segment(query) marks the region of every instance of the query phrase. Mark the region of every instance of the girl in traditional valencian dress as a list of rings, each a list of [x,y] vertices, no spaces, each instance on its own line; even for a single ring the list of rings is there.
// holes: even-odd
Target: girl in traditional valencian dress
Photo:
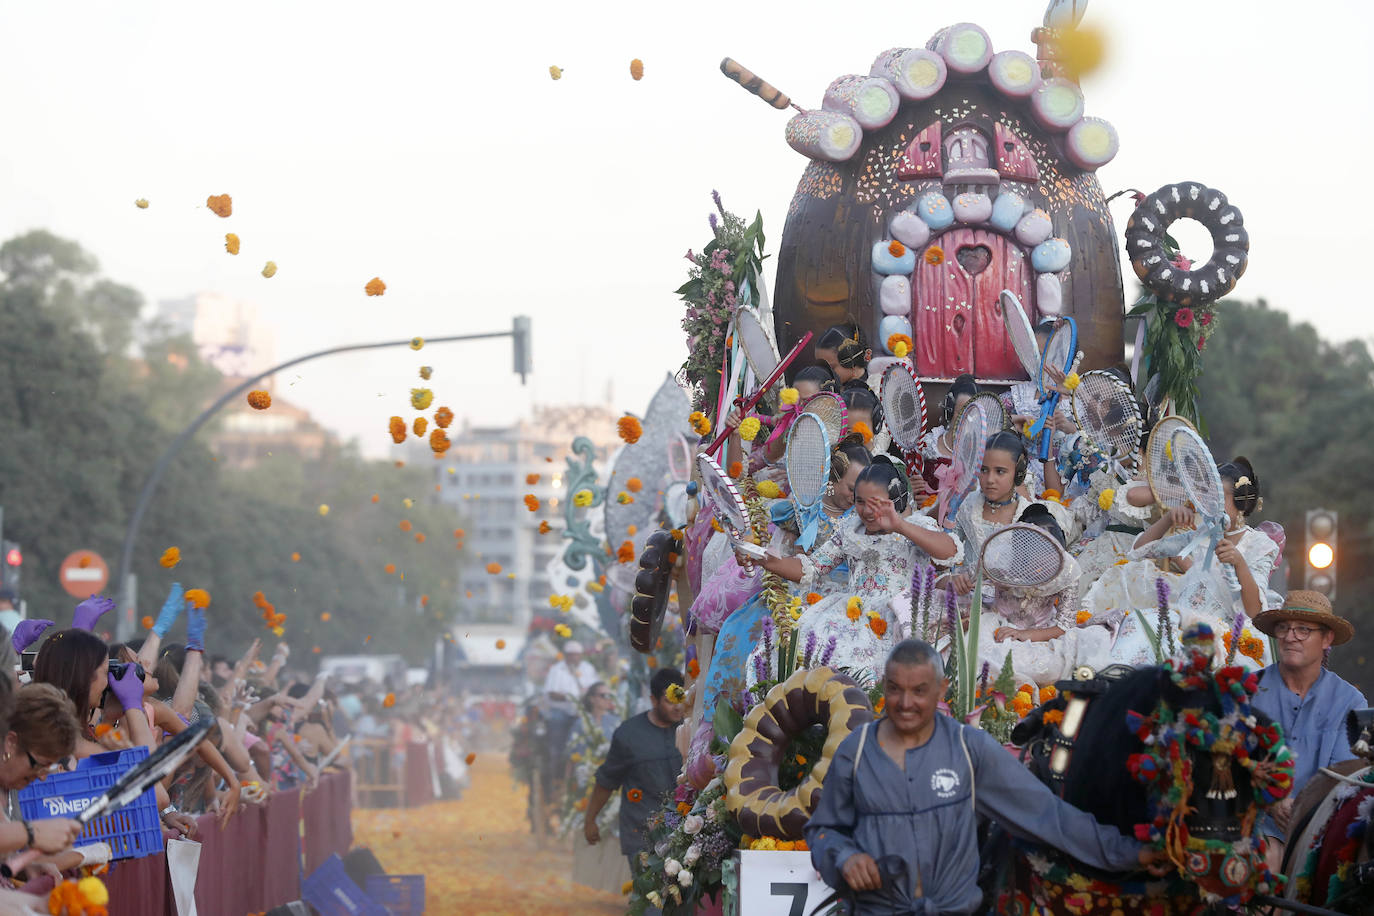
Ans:
[[[805,642],[813,632],[816,643],[825,647],[834,637],[835,647],[829,664],[842,669],[867,670],[877,676],[892,645],[901,639],[901,624],[909,622],[912,579],[917,567],[932,562],[943,567],[959,561],[963,553],[957,539],[939,530],[935,522],[924,515],[904,516],[910,501],[910,491],[903,470],[882,454],[855,479],[855,514],[840,520],[828,540],[805,555],[788,558],[771,555],[759,562],[765,568],[810,590],[841,565],[848,564],[848,588],[804,609],[798,625],[798,637]]]
[[[1261,506],[1259,480],[1249,460],[1239,457],[1217,468],[1226,500],[1227,529],[1208,568],[1204,568],[1205,540],[1195,544],[1185,557],[1171,555],[1180,549],[1181,534],[1168,535],[1174,528],[1186,531],[1195,527],[1194,513],[1186,507],[1171,510],[1136,539],[1127,564],[1107,568],[1085,597],[1085,609],[1096,615],[1110,614],[1122,618],[1111,660],[1138,666],[1157,662],[1147,633],[1140,625],[1140,614],[1157,631],[1159,590],[1168,587],[1168,627],[1177,635],[1187,623],[1200,618],[1209,624],[1218,638],[1231,630],[1235,612],[1249,618],[1281,602],[1281,597],[1268,589],[1268,580],[1280,553],[1273,538],[1247,524],[1246,519]],[[1273,660],[1266,640],[1262,660],[1237,658],[1237,663],[1260,668]],[[1160,569],[1155,560],[1166,560],[1167,569]]]
[[[929,492],[935,492],[938,488],[939,481],[936,475],[938,468],[949,465],[952,459],[953,435],[953,421],[965,404],[980,392],[973,375],[964,374],[954,379],[941,404],[941,420],[939,424],[926,431],[917,445],[922,459],[922,474]]]

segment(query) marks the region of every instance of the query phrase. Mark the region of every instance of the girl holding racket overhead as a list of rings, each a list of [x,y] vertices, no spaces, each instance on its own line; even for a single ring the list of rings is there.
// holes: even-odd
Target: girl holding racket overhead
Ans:
[[[979,388],[973,375],[965,374],[954,379],[942,402],[940,424],[931,428],[921,437],[918,448],[922,459],[922,475],[928,491],[934,492],[940,486],[936,472],[940,467],[947,466],[952,462],[954,431],[954,420],[967,402],[979,393]]]
[[[901,622],[909,618],[911,581],[915,567],[932,562],[946,567],[962,559],[962,547],[954,537],[939,530],[934,520],[920,514],[905,516],[911,496],[904,470],[887,456],[881,454],[857,476],[854,488],[855,514],[840,519],[829,538],[806,555],[785,558],[771,554],[757,561],[765,568],[810,590],[843,563],[849,568],[847,588],[804,609],[797,628],[802,640],[808,640],[813,632],[818,645],[825,645],[833,638],[836,647],[830,658],[834,667],[879,672],[891,646],[901,638]]]

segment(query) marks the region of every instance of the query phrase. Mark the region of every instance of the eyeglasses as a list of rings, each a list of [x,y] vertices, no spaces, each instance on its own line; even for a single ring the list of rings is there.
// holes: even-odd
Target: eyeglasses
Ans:
[[[32,772],[45,774],[59,771],[65,767],[66,759],[61,760],[50,763],[45,763],[38,760],[31,752],[26,749],[25,754]]]
[[[1298,624],[1291,624],[1282,622],[1275,625],[1273,629],[1274,637],[1281,639],[1290,635],[1297,641],[1305,641],[1312,633],[1325,628]]]

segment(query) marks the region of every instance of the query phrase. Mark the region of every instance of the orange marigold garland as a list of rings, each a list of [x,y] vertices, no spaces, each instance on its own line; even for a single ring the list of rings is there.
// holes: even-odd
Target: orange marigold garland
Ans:
[[[637,419],[629,414],[620,418],[617,422],[617,431],[620,438],[629,445],[637,442],[643,433],[642,423]]]
[[[256,410],[264,410],[271,406],[272,400],[270,393],[265,390],[259,389],[248,392],[247,401],[248,405]]]

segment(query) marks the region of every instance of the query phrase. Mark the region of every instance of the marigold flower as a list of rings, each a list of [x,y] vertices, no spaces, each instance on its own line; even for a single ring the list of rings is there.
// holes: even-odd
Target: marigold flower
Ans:
[[[620,563],[628,563],[634,561],[636,556],[634,546],[632,541],[626,540],[619,547],[616,554],[617,558]]]
[[[506,643],[504,639],[498,639],[495,644],[495,646],[498,650],[502,650],[506,647]],[[471,597],[470,591],[467,597]]]
[[[276,262],[271,260],[267,261],[262,269],[261,273],[264,278],[272,278],[276,273],[278,268]]]
[[[1076,622],[1078,625],[1082,625],[1088,622],[1093,616],[1091,611],[1081,610],[1076,613]]]
[[[899,240],[893,239],[888,246],[888,251],[891,256],[895,258],[900,258],[904,256],[906,252],[906,248]]]
[[[227,233],[225,236],[225,249],[231,255],[237,255],[240,250],[240,239],[235,233]]]
[[[1028,715],[1034,704],[1030,693],[1024,691],[1018,691],[1013,700],[1013,710],[1019,718],[1023,718]]]
[[[886,345],[888,350],[899,357],[903,357],[913,349],[913,342],[911,337],[904,333],[894,333],[887,338]],[[903,349],[903,352],[898,352],[899,347]]]
[[[371,498],[371,502],[375,504],[379,502],[380,498],[379,494],[374,493]]]
[[[865,445],[869,444],[873,437],[872,429],[865,423],[861,421],[856,421],[851,428],[851,432],[860,434]]]
[[[670,684],[665,692],[665,697],[670,703],[679,704],[683,702],[686,698],[686,694],[684,689],[681,685],[675,684]]]
[[[643,484],[639,477],[631,477],[626,480],[625,486],[627,490],[633,493],[637,493],[642,490]]]
[[[757,487],[757,491],[760,496],[767,499],[774,499],[778,498],[782,495],[782,491],[778,484],[771,480],[765,479],[758,482]]]
[[[364,288],[366,296],[380,296],[384,294],[386,289],[386,284],[378,277],[374,277],[366,283]]]
[[[403,499],[403,506],[408,509],[413,507],[413,500],[408,497]]]
[[[541,535],[549,533],[551,529],[551,524],[546,520],[540,522],[538,530]]]
[[[583,508],[591,506],[594,498],[592,491],[588,489],[583,489],[578,491],[574,495],[573,500],[575,507]]]
[[[427,388],[413,388],[411,391],[411,402],[413,407],[418,410],[426,410],[432,402],[433,394],[431,390]]]
[[[428,380],[431,378],[433,370],[431,366],[421,366],[419,370],[419,375],[422,380]]]
[[[1114,502],[1116,493],[1115,489],[1107,488],[1100,492],[1098,498],[1098,505],[1101,510],[1106,511],[1110,509]]]
[[[686,669],[689,677],[696,680],[700,675],[700,664],[697,658],[692,658],[687,663]]]
[[[937,266],[943,263],[945,259],[945,254],[942,248],[937,245],[932,245],[926,251],[924,255],[924,259],[927,264],[933,266]]]
[[[423,437],[428,427],[428,420],[424,417],[418,417],[413,420],[412,427],[414,434],[418,437]]]
[[[555,633],[560,637],[566,639],[570,638],[572,634],[571,628],[564,624],[560,623],[554,626]]]
[[[209,607],[211,602],[211,595],[204,589],[194,588],[184,592],[184,599],[192,604],[195,609],[205,609]]]
[[[145,198],[140,198],[135,201],[135,206],[140,209],[147,209],[149,205],[149,201]]]
[[[540,482],[541,475],[534,473],[527,474],[525,480],[526,484],[531,486],[536,485]]]
[[[643,796],[642,791],[636,788],[631,788],[626,793],[627,800],[632,803],[637,803],[641,801]]]
[[[385,708],[390,708],[394,706],[396,702],[396,698],[394,693],[388,693],[384,699],[383,704]]]
[[[394,563],[387,563],[384,567],[384,572],[388,575],[393,575],[396,571],[396,567]]]
[[[634,497],[624,490],[617,494],[617,502],[621,505],[633,504],[635,500]]]
[[[863,602],[858,596],[851,596],[846,603],[846,614],[851,621],[857,621],[862,614]]]
[[[469,765],[473,764],[476,759],[477,755],[474,753],[468,753],[465,758],[465,762]]]
[[[167,569],[175,568],[179,563],[181,559],[179,547],[173,546],[166,549],[161,556],[159,560],[160,565]]]
[[[1063,722],[1064,714],[1063,710],[1054,709],[1045,711],[1042,717],[1042,722],[1046,725],[1059,725]]]
[[[642,79],[644,71],[644,67],[643,63],[640,59],[636,58],[630,62],[630,73],[633,80],[638,81]]]
[[[321,622],[329,622],[332,618],[332,614],[326,611],[321,613],[320,618]]]
[[[532,494],[526,494],[523,499],[526,508],[531,512],[535,512],[539,510],[541,503],[539,499]]]
[[[884,636],[888,626],[887,621],[875,612],[869,612],[869,627],[876,636],[880,638]]]
[[[465,537],[465,529],[460,528],[456,528],[453,533],[455,538],[459,538],[460,539]]]
[[[1075,372],[1070,372],[1065,378],[1063,384],[1064,388],[1072,393],[1081,383],[1080,376]]]
[[[820,593],[812,592],[808,592],[805,596],[805,600],[808,605],[813,605],[819,602],[823,597]]]
[[[451,445],[449,438],[442,428],[436,428],[430,432],[429,442],[431,450],[437,455],[442,455],[447,452]]]
[[[617,431],[620,438],[629,445],[637,442],[643,433],[642,423],[637,419],[629,414],[620,418],[617,422]]]
[[[256,410],[264,410],[271,406],[272,400],[270,393],[265,390],[258,389],[249,392],[247,396],[247,402],[249,406]]]
[[[1040,688],[1038,694],[1039,701],[1042,705],[1057,696],[1057,689],[1052,686],[1045,686]]]
[[[752,442],[757,436],[761,428],[761,422],[756,416],[749,416],[742,420],[737,430],[742,440]]]
[[[486,570],[489,574],[496,575],[500,573],[502,569],[501,564],[494,562],[489,562],[486,566]]]
[[[739,461],[733,461],[728,468],[728,475],[732,478],[739,478],[743,473],[743,464]]]
[[[151,615],[146,615],[141,618],[141,623],[144,629],[151,630],[156,622]]]
[[[207,198],[206,204],[209,209],[218,216],[222,218],[226,218],[230,216],[232,212],[232,197],[228,194],[212,195]]]
[[[409,532],[413,526],[411,521],[402,519],[398,525],[399,529],[403,532]]]
[[[874,713],[881,715],[885,708],[885,696],[880,696],[874,704]]]
[[[100,723],[95,726],[94,731],[95,737],[100,738],[111,731],[112,725],[105,723]]]
[[[711,421],[702,411],[695,411],[689,417],[689,423],[698,436],[703,437],[709,434],[711,430]]]
[[[560,80],[563,72],[561,68],[555,65],[552,65],[548,68],[551,79],[555,81]],[[628,893],[628,890],[622,890],[622,893]]]
[[[412,338],[409,345],[411,349],[417,351],[423,348],[425,342],[423,337],[416,336]]]
[[[434,422],[441,428],[447,429],[454,419],[454,414],[452,410],[446,406],[442,406],[434,413]]]
[[[638,528],[636,525],[628,525],[627,528],[627,534],[632,537],[637,534]]]
[[[298,552],[293,552],[290,557],[291,562],[295,563],[300,562],[301,558],[301,554]]]

